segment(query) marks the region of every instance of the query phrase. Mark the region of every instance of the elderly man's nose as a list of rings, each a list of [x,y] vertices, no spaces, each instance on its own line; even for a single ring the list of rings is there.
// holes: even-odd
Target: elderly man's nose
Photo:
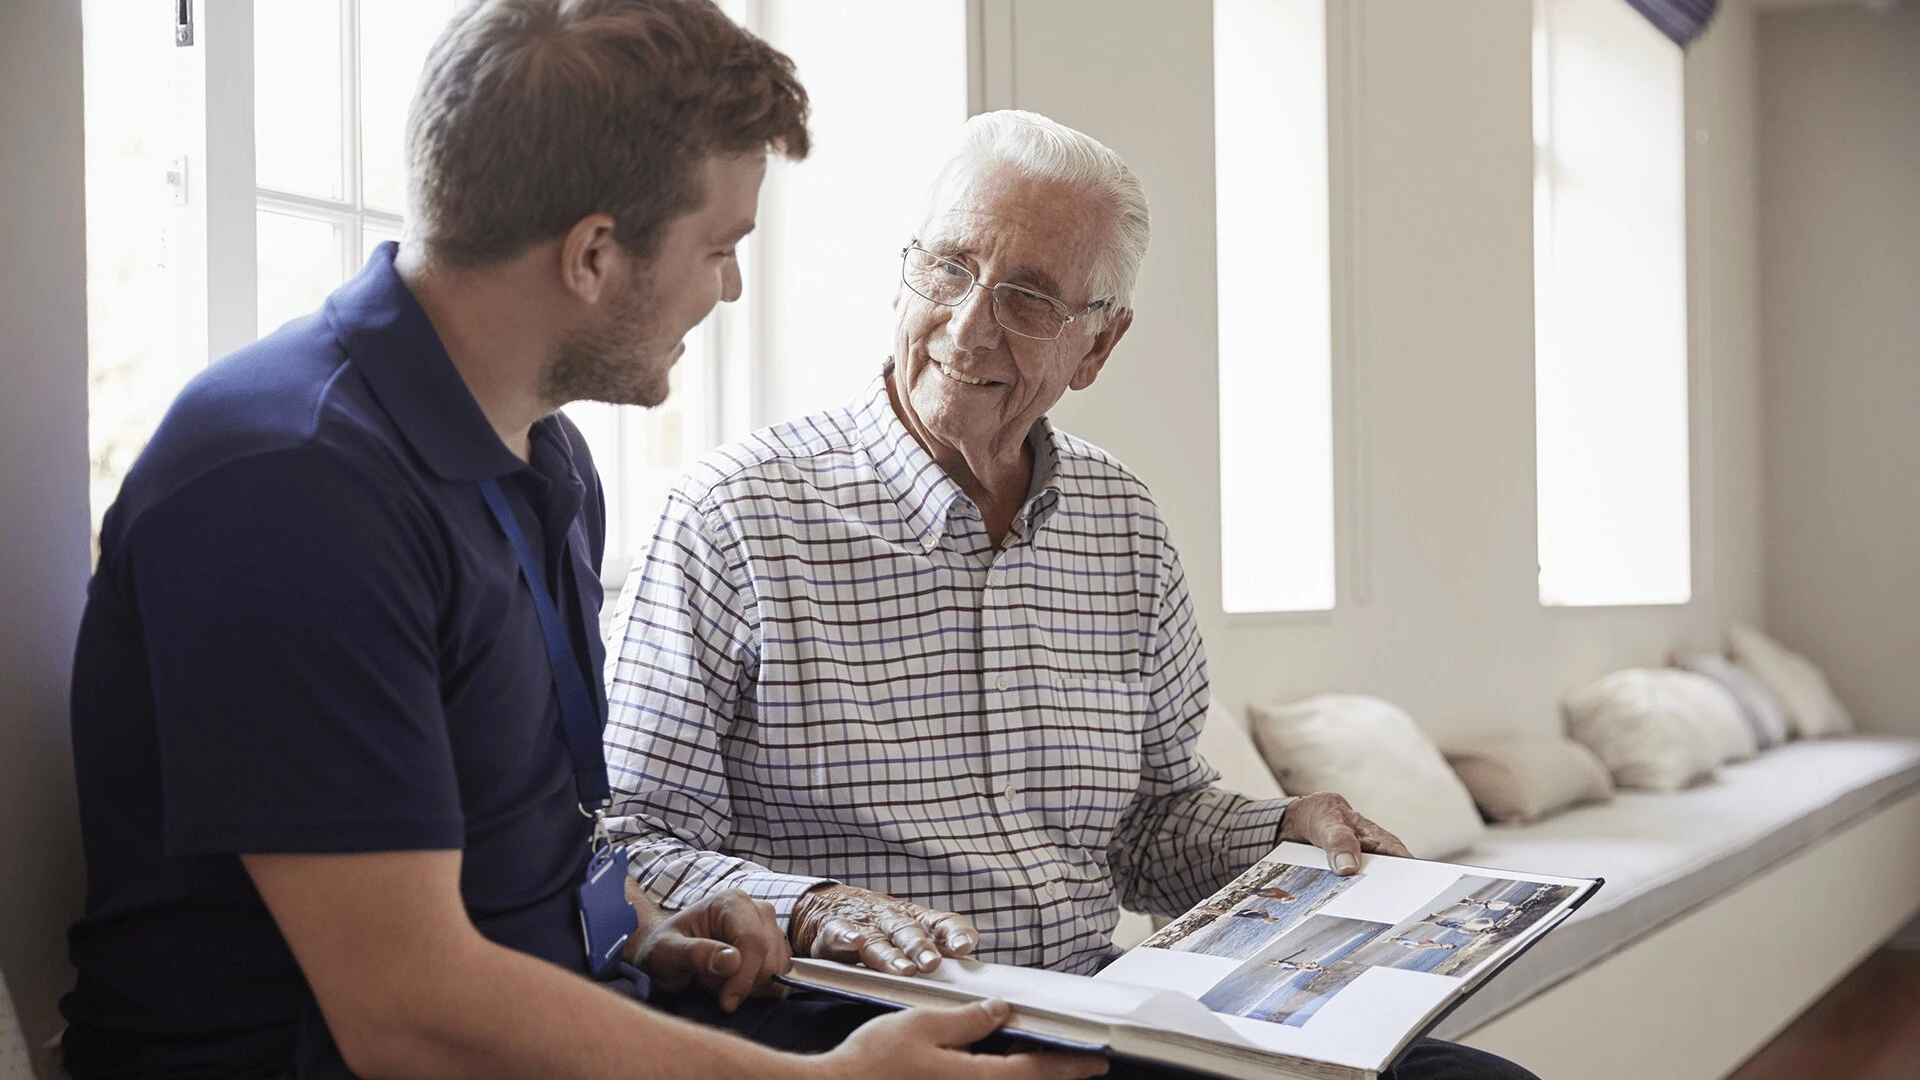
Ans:
[[[1001,332],[993,312],[993,294],[991,289],[976,286],[962,303],[954,309],[949,321],[949,331],[957,345],[966,349],[989,348],[996,343]]]

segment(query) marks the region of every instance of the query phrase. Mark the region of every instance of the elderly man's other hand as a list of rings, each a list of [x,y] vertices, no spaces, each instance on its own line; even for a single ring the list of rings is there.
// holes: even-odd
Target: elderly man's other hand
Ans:
[[[1329,864],[1336,873],[1346,877],[1358,871],[1362,851],[1409,858],[1414,857],[1397,837],[1355,811],[1343,796],[1331,792],[1319,792],[1299,797],[1288,805],[1283,816],[1280,839],[1312,843],[1328,853]]]
[[[979,933],[965,917],[954,913],[930,911],[908,901],[851,886],[834,884],[819,887],[801,896],[790,919],[790,940],[796,954],[852,964],[857,963],[889,974],[912,975],[934,970],[943,956],[964,957],[978,943]]]
[[[639,943],[630,950],[629,959],[663,988],[677,990],[695,983],[713,993],[722,1010],[731,1013],[749,996],[781,996],[786,988],[772,982],[774,977],[792,969],[789,948],[771,906],[735,889],[713,894],[646,927]]]

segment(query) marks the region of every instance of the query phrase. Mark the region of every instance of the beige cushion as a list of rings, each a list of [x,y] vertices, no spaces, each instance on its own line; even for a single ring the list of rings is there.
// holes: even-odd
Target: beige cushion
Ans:
[[[1200,753],[1222,776],[1217,786],[1257,798],[1280,798],[1286,794],[1245,729],[1223,708],[1216,703],[1209,710],[1198,746]]]
[[[1765,750],[1784,743],[1790,736],[1789,721],[1778,702],[1767,688],[1744,669],[1719,654],[1698,653],[1678,656],[1674,666],[1714,679],[1734,699],[1755,735],[1758,750]]]
[[[1325,695],[1296,703],[1255,706],[1250,710],[1252,737],[1284,789],[1297,794],[1331,790],[1344,796],[1359,812],[1399,836],[1417,858],[1445,859],[1467,849],[1486,829],[1466,789],[1434,745],[1403,710],[1377,698],[1355,695]]]
[[[1608,769],[1617,787],[1668,791],[1679,790],[1712,770],[1723,758],[1706,725],[1696,724],[1688,715],[1690,700],[1683,690],[1676,690],[1675,676],[1691,679],[1705,678],[1685,672],[1662,672],[1637,668],[1614,672],[1569,690],[1560,701],[1568,735],[1591,749]]]
[[[1808,659],[1794,652],[1756,628],[1736,623],[1728,631],[1730,649],[1737,663],[1772,692],[1786,714],[1797,737],[1809,738],[1848,732],[1855,726],[1851,715],[1834,694],[1823,672]]]
[[[1515,824],[1533,821],[1575,804],[1610,799],[1614,788],[1606,767],[1584,746],[1558,735],[1520,736],[1509,735],[1467,741],[1444,747],[1444,754],[1485,818],[1498,823]]]

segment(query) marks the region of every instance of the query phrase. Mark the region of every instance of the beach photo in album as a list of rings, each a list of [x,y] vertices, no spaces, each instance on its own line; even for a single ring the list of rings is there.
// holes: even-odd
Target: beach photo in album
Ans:
[[[1524,933],[1574,892],[1572,887],[1531,881],[1464,876],[1425,907],[1420,918],[1400,923],[1347,959],[1363,966],[1387,967],[1453,976],[1466,975],[1508,942]]]
[[[1239,960],[1246,959],[1281,937],[1361,877],[1342,878],[1329,870],[1263,861],[1212,900],[1163,929],[1144,944],[1149,947],[1199,953]]]
[[[1303,921],[1298,927],[1255,954],[1247,963],[1209,990],[1200,1001],[1215,1012],[1301,1027],[1322,1004],[1354,980],[1364,968],[1345,959],[1390,928],[1384,923],[1317,915]]]

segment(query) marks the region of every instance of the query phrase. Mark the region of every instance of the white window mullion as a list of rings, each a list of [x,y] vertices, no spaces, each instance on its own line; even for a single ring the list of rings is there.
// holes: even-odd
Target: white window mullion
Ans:
[[[356,210],[354,220],[341,231],[341,260],[347,276],[351,277],[362,263],[364,221],[363,172],[360,159],[362,139],[361,125],[360,32],[360,0],[349,0],[341,5],[342,31],[341,37],[342,109],[342,140],[343,190],[345,202]]]

